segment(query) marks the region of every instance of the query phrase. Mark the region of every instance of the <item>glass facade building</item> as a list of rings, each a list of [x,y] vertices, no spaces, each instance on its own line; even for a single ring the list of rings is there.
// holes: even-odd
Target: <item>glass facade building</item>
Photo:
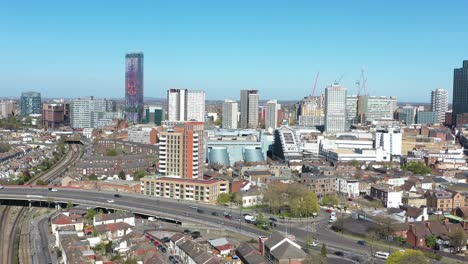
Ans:
[[[125,89],[125,113],[127,122],[132,123],[141,123],[142,121],[144,110],[144,105],[143,62],[143,53],[130,53],[126,55]]]
[[[21,95],[20,104],[21,112],[21,116],[27,116],[31,114],[42,114],[41,94],[37,92],[23,92]]]
[[[452,110],[453,120],[455,120],[458,114],[468,113],[468,60],[464,60],[462,68],[458,68],[454,70],[453,96],[453,103]],[[457,126],[460,124],[456,124]]]

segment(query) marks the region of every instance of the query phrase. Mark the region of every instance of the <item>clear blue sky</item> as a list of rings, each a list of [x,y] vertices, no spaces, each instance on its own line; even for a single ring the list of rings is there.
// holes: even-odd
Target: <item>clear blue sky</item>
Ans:
[[[342,76],[342,84],[349,88],[350,93],[356,93],[355,81],[360,78],[362,66],[366,68],[368,89],[371,95],[396,95],[400,101],[429,102],[431,88],[445,88],[452,94],[453,67],[461,67],[462,59],[468,59],[468,0],[452,1],[363,1],[273,1],[248,0],[232,1],[83,1],[18,1],[0,0],[0,96],[19,96],[21,91],[28,90],[40,91],[44,97],[74,97],[90,95],[115,98],[124,96],[124,57],[126,52],[143,51],[145,56],[145,96],[165,98],[167,88],[204,89],[208,99],[239,98],[239,89],[259,88],[261,99],[299,99],[310,93],[316,73],[320,70],[319,91]]]

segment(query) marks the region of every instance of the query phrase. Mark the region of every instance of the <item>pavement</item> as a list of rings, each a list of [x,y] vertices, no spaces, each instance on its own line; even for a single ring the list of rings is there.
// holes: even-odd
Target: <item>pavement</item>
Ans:
[[[51,226],[49,220],[49,215],[42,215],[37,217],[31,221],[30,230],[30,240],[32,260],[32,264],[54,263],[58,263],[57,256],[55,249],[55,237],[51,233]]]
[[[80,204],[87,205],[91,207],[99,207],[124,210],[131,212],[150,216],[161,217],[175,221],[188,221],[202,223],[210,226],[219,227],[257,239],[259,235],[269,236],[270,232],[258,228],[253,225],[240,221],[231,220],[223,218],[223,212],[232,212],[232,215],[241,217],[247,211],[226,207],[213,205],[197,204],[193,202],[144,196],[135,194],[127,194],[121,193],[121,197],[114,197],[114,193],[94,190],[82,190],[71,188],[63,188],[57,187],[58,192],[52,192],[43,187],[6,186],[0,192],[0,199],[37,200],[44,200],[51,198],[57,201],[65,203],[70,201],[76,204]],[[345,237],[330,230],[327,223],[328,215],[324,212],[322,212],[326,217],[317,218],[317,221],[312,221],[305,224],[308,226],[304,231],[304,223],[298,226],[286,220],[279,219],[276,229],[283,232],[294,235],[299,242],[304,246],[304,242],[311,236],[318,240],[326,243],[330,251],[340,251],[344,252],[346,258],[358,257],[361,259],[366,259],[370,258],[370,249],[366,246],[357,245],[356,240]],[[194,206],[203,210],[203,213],[198,213]],[[376,250],[388,251],[388,249],[380,248]],[[212,212],[216,212],[219,216],[212,215]],[[115,200],[111,204],[107,200]]]

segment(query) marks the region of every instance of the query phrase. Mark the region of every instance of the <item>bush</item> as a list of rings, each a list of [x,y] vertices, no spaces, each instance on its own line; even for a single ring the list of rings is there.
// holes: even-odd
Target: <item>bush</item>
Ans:
[[[442,259],[442,256],[434,252],[426,252],[425,255],[428,258],[433,259],[439,261]]]

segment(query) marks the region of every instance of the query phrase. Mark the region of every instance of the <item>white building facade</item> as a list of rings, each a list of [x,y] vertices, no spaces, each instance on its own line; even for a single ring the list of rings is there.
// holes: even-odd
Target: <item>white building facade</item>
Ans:
[[[346,105],[347,89],[338,84],[333,85],[329,86],[325,89],[325,132],[329,133],[333,133],[344,132],[346,129]]]
[[[445,122],[445,114],[448,110],[448,93],[446,90],[442,89],[437,89],[432,91],[431,92],[431,111],[436,112],[437,114],[437,120],[440,124],[441,123]]]
[[[201,90],[174,89],[173,89],[169,89],[167,92],[168,110],[168,121],[200,121],[204,122],[205,112],[205,92]]]
[[[237,129],[238,127],[238,104],[236,101],[232,100],[226,99],[223,104],[222,123],[222,127],[228,129]]]
[[[266,107],[265,127],[265,129],[270,130],[268,129],[273,129],[273,130],[277,128],[278,120],[278,112],[281,108],[281,105],[277,103],[277,100],[272,100],[267,102]]]

